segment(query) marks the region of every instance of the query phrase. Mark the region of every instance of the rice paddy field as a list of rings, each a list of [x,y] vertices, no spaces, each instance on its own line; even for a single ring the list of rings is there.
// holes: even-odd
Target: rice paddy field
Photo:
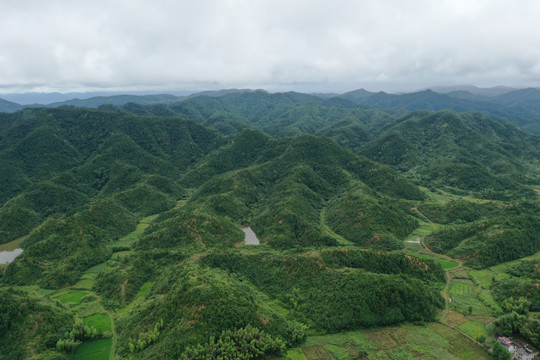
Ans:
[[[68,291],[57,296],[55,298],[60,301],[64,303],[66,303],[79,304],[84,297],[90,293],[86,291],[78,291],[68,290]]]
[[[101,314],[96,314],[83,318],[83,322],[87,325],[91,327],[93,327],[97,330],[101,332],[109,332],[113,329],[111,329],[111,324],[109,316],[107,314],[99,313]]]
[[[111,349],[112,343],[112,339],[108,338],[84,343],[79,346],[76,351],[74,356],[74,360],[109,360]]]

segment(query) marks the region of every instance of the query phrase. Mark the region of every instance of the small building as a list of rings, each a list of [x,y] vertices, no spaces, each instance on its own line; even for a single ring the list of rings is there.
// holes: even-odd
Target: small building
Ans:
[[[514,354],[515,350],[515,346],[514,345],[510,339],[506,337],[498,337],[497,340],[512,354]]]

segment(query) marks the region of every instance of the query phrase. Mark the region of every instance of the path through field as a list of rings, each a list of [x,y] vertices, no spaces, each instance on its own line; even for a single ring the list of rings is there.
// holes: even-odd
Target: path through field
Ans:
[[[459,328],[452,326],[446,320],[450,311],[449,310],[449,304],[451,300],[449,293],[449,288],[452,277],[450,273],[449,269],[445,269],[446,283],[443,292],[443,296],[445,300],[445,308],[441,316],[440,322],[446,325],[451,327],[463,335],[476,343],[483,348],[485,347],[470,336],[459,329]],[[431,250],[426,244],[424,240],[425,236],[421,238],[421,244],[424,249],[430,253],[435,257],[440,257],[444,255],[442,255]],[[416,206],[410,209],[414,210],[430,223],[433,225],[433,232],[436,228],[436,224],[424,214]],[[462,261],[454,258],[449,258],[458,263],[458,266],[453,268],[453,270],[462,267],[463,265]]]

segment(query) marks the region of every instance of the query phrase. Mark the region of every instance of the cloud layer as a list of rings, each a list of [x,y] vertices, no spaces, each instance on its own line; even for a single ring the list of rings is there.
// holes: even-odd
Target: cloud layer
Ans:
[[[147,89],[191,89],[241,87],[319,91],[340,91],[363,87],[375,90],[410,90],[434,85],[457,84],[531,86],[540,86],[540,32],[535,31],[540,13],[540,2],[533,0],[512,1],[492,0],[366,0],[362,1],[318,0],[222,0],[176,1],[172,0],[130,1],[5,0],[0,13],[0,91],[70,91],[110,89],[142,90]]]

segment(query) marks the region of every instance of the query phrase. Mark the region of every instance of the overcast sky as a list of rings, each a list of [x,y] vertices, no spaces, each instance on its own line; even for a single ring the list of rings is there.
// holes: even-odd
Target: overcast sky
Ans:
[[[345,91],[361,88],[372,90],[402,91],[419,89],[437,85],[470,84],[481,86],[507,85],[520,87],[540,86],[540,0],[350,0],[147,0],[100,0],[84,1],[62,0],[0,0],[0,92],[119,90],[195,90],[229,88],[264,88],[271,91],[291,90],[320,92]]]

